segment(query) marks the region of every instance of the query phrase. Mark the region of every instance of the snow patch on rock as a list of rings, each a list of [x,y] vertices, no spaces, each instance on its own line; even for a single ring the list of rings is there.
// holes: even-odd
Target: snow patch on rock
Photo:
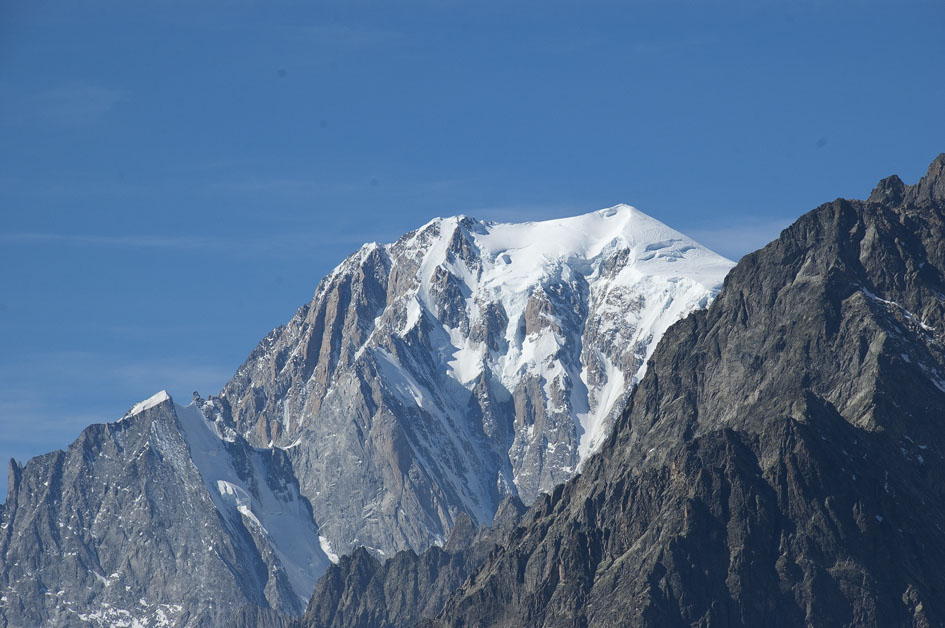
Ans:
[[[129,411],[126,416],[131,416],[135,415],[159,405],[172,399],[166,390],[162,390],[149,398],[134,405]]]

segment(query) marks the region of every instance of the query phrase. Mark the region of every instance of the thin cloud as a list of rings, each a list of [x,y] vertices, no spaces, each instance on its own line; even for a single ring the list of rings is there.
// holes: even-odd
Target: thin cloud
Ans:
[[[105,422],[103,417],[92,413],[75,414],[73,410],[62,408],[56,409],[48,403],[38,400],[12,399],[0,398],[0,503],[6,502],[6,490],[9,468],[6,463],[12,458],[24,464],[30,458],[67,447],[88,425]]]
[[[668,39],[643,41],[638,41],[632,44],[632,48],[634,52],[645,55],[657,55],[672,54],[682,52],[688,52],[694,49],[702,48],[717,44],[720,40],[715,37],[704,37],[702,38]]]
[[[68,445],[66,441],[76,438],[82,430],[89,425],[117,419],[120,415],[107,418],[101,415],[92,413],[75,414],[65,410],[53,408],[51,404],[36,400],[22,399],[1,399],[0,404],[0,416],[6,420],[0,421],[0,441],[8,451],[0,453],[3,462],[12,457],[22,458],[10,454],[9,450],[15,449],[30,450],[32,455],[38,455]],[[29,429],[23,430],[27,424]]]
[[[27,122],[37,122],[59,124],[69,126],[84,125],[94,122],[108,114],[124,97],[124,93],[116,89],[79,80],[72,80],[53,87],[39,90],[28,90],[9,85],[0,85],[0,99],[3,103],[4,118],[7,124],[21,124]]]
[[[371,238],[362,233],[286,233],[248,238],[244,237],[137,234],[104,235],[98,234],[77,234],[46,232],[0,233],[0,244],[27,246],[42,246],[169,250],[197,254],[211,254],[242,259],[251,258],[263,258],[281,260],[294,260],[311,258],[318,247],[333,245],[349,245],[352,251]],[[377,232],[378,241],[390,235],[385,232]]]
[[[6,460],[13,457],[21,461],[67,446],[90,424],[116,421],[135,403],[162,389],[168,390],[178,403],[188,404],[192,390],[198,390],[204,395],[217,393],[236,370],[236,366],[208,363],[197,357],[166,359],[147,359],[81,351],[60,351],[31,354],[23,363],[0,365],[0,459]],[[7,473],[4,465],[0,474]]]
[[[11,244],[57,244],[77,246],[179,249],[192,249],[215,248],[221,245],[221,241],[211,238],[188,236],[121,235],[113,236],[109,235],[71,234],[42,232],[40,233],[16,233],[0,234],[0,242]]]
[[[160,325],[127,323],[123,324],[93,322],[88,326],[96,330],[132,338],[151,338],[157,333],[180,334],[208,334],[213,332],[217,329],[216,325],[209,322],[201,324],[194,323],[190,324],[164,324]]]
[[[122,198],[155,196],[156,191],[153,187],[116,179],[89,180],[85,177],[73,177],[66,180],[60,172],[58,177],[54,179],[46,177],[27,180],[21,178],[7,177],[0,178],[0,192],[23,199],[35,199],[74,200],[80,198]]]
[[[361,26],[355,26],[338,23],[328,23],[318,25],[301,27],[298,31],[299,36],[326,46],[350,48],[365,48],[383,45],[387,46],[394,42],[403,38],[403,34],[392,30]]]
[[[16,401],[38,404],[49,401],[67,401],[75,391],[85,392],[99,390],[103,385],[148,395],[163,388],[172,392],[185,390],[188,394],[194,390],[215,394],[236,370],[236,366],[208,363],[198,357],[163,358],[145,359],[137,355],[121,357],[117,355],[84,351],[58,351],[32,354],[26,362],[0,366],[0,398],[7,402]],[[50,390],[32,390],[26,384],[38,381],[51,382]],[[140,399],[133,398],[128,400],[128,407]]]
[[[777,238],[781,231],[792,223],[792,219],[783,219],[722,227],[702,228],[696,228],[685,230],[686,234],[696,241],[721,255],[736,261],[748,253],[763,247],[773,240]]]
[[[468,182],[460,179],[450,179],[425,181],[390,179],[381,175],[368,174],[360,178],[352,178],[327,182],[304,176],[253,176],[207,183],[206,189],[212,193],[235,194],[257,194],[266,196],[307,197],[311,198],[320,197],[346,197],[365,192],[366,187],[381,189],[385,194],[402,195],[422,195],[426,198],[431,196],[447,199]]]
[[[241,180],[210,182],[207,187],[210,192],[245,194],[255,194],[302,197],[314,197],[353,191],[356,186],[350,183],[324,183],[306,178],[266,177],[249,177]]]
[[[518,204],[482,207],[462,209],[459,213],[485,221],[508,223],[549,220],[579,215],[594,210],[572,204]]]

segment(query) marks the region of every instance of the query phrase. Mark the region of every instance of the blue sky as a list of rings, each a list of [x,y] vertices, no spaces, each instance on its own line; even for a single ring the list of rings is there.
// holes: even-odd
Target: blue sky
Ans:
[[[364,241],[388,241],[438,215],[464,214],[507,221],[560,217],[627,202],[733,258],[762,245],[802,212],[839,196],[863,198],[878,179],[894,172],[913,183],[945,145],[944,6],[942,2],[631,2],[627,3],[353,2],[166,2],[10,2],[0,5],[0,455],[22,459],[69,444],[86,424],[116,419],[135,402],[163,388],[186,403],[192,390],[215,394],[263,336],[310,297],[319,278]]]

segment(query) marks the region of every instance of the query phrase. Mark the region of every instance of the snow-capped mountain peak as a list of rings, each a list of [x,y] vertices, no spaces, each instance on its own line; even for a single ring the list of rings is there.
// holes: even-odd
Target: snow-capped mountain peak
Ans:
[[[69,448],[11,466],[8,502],[0,507],[0,557],[5,563],[0,585],[0,611],[32,618],[17,625],[227,625],[245,604],[298,616],[327,565],[362,545],[384,558],[401,549],[443,544],[457,522],[490,523],[504,497],[517,496],[527,502],[572,476],[602,439],[662,333],[675,320],[712,299],[731,263],[631,207],[619,206],[572,218],[520,224],[487,223],[465,216],[436,219],[390,244],[366,243],[321,281],[311,302],[262,340],[219,396],[180,406],[164,390],[134,405],[118,422],[89,426]]]
[[[731,262],[705,249],[687,237],[629,205],[621,205],[569,218],[517,224],[482,222],[463,216],[435,219],[417,231],[403,247],[405,252],[422,252],[415,302],[410,300],[403,334],[421,322],[420,311],[431,312],[447,333],[453,350],[444,365],[448,374],[467,389],[485,369],[496,374],[507,389],[514,388],[523,375],[539,375],[548,385],[565,374],[561,363],[553,358],[566,342],[559,318],[550,311],[541,311],[542,330],[521,338],[518,329],[535,297],[547,299],[546,285],[585,281],[590,294],[597,297],[592,319],[609,329],[620,322],[628,295],[651,306],[641,308],[636,327],[645,329],[650,339],[636,338],[646,346],[635,372],[619,369],[603,356],[604,375],[601,387],[589,386],[585,368],[573,372],[583,385],[572,411],[580,437],[578,463],[594,450],[606,433],[607,417],[624,395],[626,384],[641,377],[646,358],[665,328],[691,309],[707,305],[707,297],[717,292]],[[480,304],[499,304],[508,322],[502,336],[508,351],[499,357],[479,338],[469,338],[468,330],[480,324],[487,313]],[[439,308],[438,292],[448,280],[456,283],[449,289],[463,294],[463,299],[452,299]],[[676,289],[669,291],[662,279],[670,279]]]
[[[490,519],[503,495],[513,493],[527,502],[571,476],[599,444],[661,335],[674,321],[711,301],[732,263],[631,206],[619,205],[571,218],[513,224],[480,221],[467,216],[436,218],[392,243],[364,245],[321,281],[312,302],[262,343],[220,395],[231,426],[254,444],[286,448],[303,475],[300,479],[326,538],[342,553],[359,543],[387,552],[443,539],[462,510],[481,523]],[[337,468],[355,468],[357,481],[335,480]]]

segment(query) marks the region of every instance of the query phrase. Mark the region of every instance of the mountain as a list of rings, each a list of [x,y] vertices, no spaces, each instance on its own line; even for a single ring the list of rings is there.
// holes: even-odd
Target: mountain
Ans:
[[[486,559],[493,547],[515,528],[525,507],[516,497],[509,496],[501,504],[491,525],[475,529],[470,519],[464,515],[456,524],[448,541],[442,548],[435,546],[419,555],[411,550],[400,552],[389,560],[382,562],[362,547],[341,559],[338,568],[329,570],[325,577],[319,580],[306,615],[308,621],[318,626],[378,628],[385,626],[413,625],[440,609],[453,591]],[[264,620],[247,626],[271,626]]]
[[[541,493],[568,479],[602,440],[660,336],[678,317],[710,303],[731,263],[635,209],[624,205],[573,218],[515,225],[482,222],[466,217],[436,219],[389,245],[367,244],[320,282],[313,299],[284,326],[267,335],[217,398],[225,423],[255,446],[283,448],[290,458],[304,496],[311,502],[320,529],[338,555],[364,545],[382,556],[444,543],[458,516],[465,512],[477,525],[491,521],[503,496],[515,495],[528,505]]]
[[[302,498],[284,451],[254,449],[237,435],[223,432],[203,414],[210,404],[199,398],[183,408],[164,392],[136,405],[116,423],[89,426],[69,448],[35,458],[22,467],[11,462],[8,497],[0,512],[0,626],[224,626],[233,607],[251,603],[292,615],[300,613],[319,575],[331,563],[320,547],[309,504]]]
[[[694,312],[667,330],[608,438],[575,479],[538,498],[513,531],[506,534],[467,579],[441,605],[383,615],[384,608],[365,608],[366,587],[358,585],[355,560],[333,566],[320,582],[300,627],[337,626],[325,615],[381,618],[371,626],[830,626],[945,626],[945,421],[945,153],[918,184],[906,187],[896,176],[883,180],[866,201],[835,200],[806,214],[765,248],[743,258],[727,277],[719,295],[707,310]],[[415,586],[409,574],[383,580],[385,600],[407,599]],[[423,572],[427,557],[398,556]],[[349,583],[343,596],[328,585],[333,582]]]
[[[444,554],[463,553],[441,572],[454,579],[434,593],[440,601],[484,556],[458,544],[456,529],[473,530],[519,499],[530,502],[571,475],[603,440],[630,386],[640,377],[655,343],[673,321],[712,300],[732,264],[633,208],[620,206],[575,218],[518,225],[487,223],[464,217],[438,219],[388,245],[365,245],[320,282],[312,301],[264,339],[219,395],[180,406],[164,392],[136,405],[117,422],[88,427],[68,449],[11,465],[7,502],[0,506],[0,628],[34,626],[212,626],[274,622],[301,615],[320,575],[339,557],[364,544],[361,561],[445,543]],[[491,545],[483,532],[474,547]]]

